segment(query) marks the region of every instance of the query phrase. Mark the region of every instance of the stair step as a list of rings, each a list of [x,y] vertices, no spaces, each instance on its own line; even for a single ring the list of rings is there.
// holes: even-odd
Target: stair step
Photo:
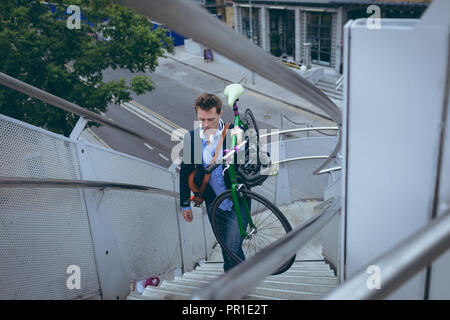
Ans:
[[[276,281],[280,281],[292,283],[318,284],[327,285],[337,285],[337,281],[338,282],[336,277],[325,276],[321,277],[301,276],[292,276],[278,275],[276,276],[270,276],[265,279],[267,280]]]
[[[319,299],[324,295],[315,293],[307,292],[300,292],[289,290],[285,290],[269,288],[256,287],[251,290],[251,294],[261,295],[279,298],[287,300],[314,300]]]
[[[154,300],[153,298],[145,296],[143,296],[136,292],[132,292],[127,296],[126,300]]]
[[[336,82],[330,82],[322,79],[316,82],[316,86],[320,86],[318,85],[325,87],[329,87],[327,88],[334,89],[335,91],[336,86]],[[339,90],[342,90],[342,85]]]
[[[331,270],[308,270],[296,271],[298,270],[291,271],[289,270],[285,272],[281,275],[290,276],[301,276],[318,277],[322,277],[326,276],[330,277],[334,277],[334,272]],[[212,270],[197,270],[197,269],[192,271],[192,273],[196,274],[209,275],[215,275],[219,276],[224,273],[223,272]]]
[[[167,289],[167,288],[147,286],[144,291],[142,295],[146,300],[150,299],[155,300],[184,300],[189,299],[191,295],[189,294],[176,291]]]
[[[173,281],[170,281],[170,282],[179,284],[184,285],[192,286],[197,287],[202,287],[210,283],[209,281],[205,280],[194,279],[181,277],[175,277]]]
[[[294,283],[316,284],[329,285],[336,285],[338,281],[336,277],[319,277],[297,276],[286,276],[279,275],[275,276],[270,276],[266,278],[266,280],[279,281]],[[208,281],[208,282],[212,281],[218,277],[218,275],[208,275],[191,273],[187,273],[183,275],[186,278],[202,280]]]
[[[293,283],[277,281],[264,280],[259,285],[258,283],[257,287],[267,289],[273,289],[290,290],[300,292],[320,294],[326,294],[335,288],[337,286],[331,285],[324,285],[297,283]],[[194,287],[200,289],[209,284],[207,280],[186,279],[182,277],[176,277],[176,279],[170,283],[176,284]]]
[[[328,265],[324,264],[325,265],[306,265],[298,266],[294,265],[290,267],[291,268],[287,271],[331,271],[330,267]],[[194,270],[203,271],[212,271],[223,272],[223,267],[218,267],[214,266],[210,267],[203,266],[199,266]]]
[[[328,96],[335,99],[341,100],[343,99],[343,95],[338,93],[334,91],[332,91],[319,87],[318,87],[320,90]]]
[[[186,273],[182,276],[185,278],[196,279],[205,280],[209,282],[209,281],[213,281],[214,279],[218,278],[219,275],[211,275],[197,274],[190,272],[188,273]]]
[[[276,280],[264,280],[257,286],[260,287],[265,288],[280,289],[296,291],[304,292],[322,294],[326,294],[332,290],[337,286],[333,285],[310,284],[304,283],[295,283],[287,282]]]
[[[283,299],[275,297],[267,296],[252,294],[248,294],[241,299],[244,300],[283,300]]]
[[[195,292],[201,289],[201,286],[196,286],[185,284],[175,283],[171,281],[165,281],[161,284],[161,288],[166,289],[171,291],[183,293],[191,295]]]
[[[321,80],[320,80],[314,84],[318,87],[326,88],[330,90],[339,91],[342,91],[342,86],[338,89],[336,90],[336,85],[333,83],[325,82]]]
[[[334,289],[336,285],[311,284],[305,283],[295,283],[276,280],[264,280],[256,286],[263,288],[281,289],[306,292],[310,293],[325,294],[329,292]],[[201,288],[211,283],[207,280],[192,279],[181,277],[175,277],[175,280],[171,281],[171,283]]]
[[[250,290],[249,294],[254,294],[254,295],[274,297],[284,299],[289,299],[293,300],[302,299],[319,299],[322,295],[321,293],[301,291],[296,291],[284,289],[257,286]],[[160,288],[168,291],[192,295],[203,287],[205,285],[182,284],[178,282],[168,281],[164,281]]]
[[[293,266],[292,264],[293,267],[297,266],[301,267],[302,266],[330,266],[323,260],[315,260],[311,261],[305,260],[295,260]],[[220,269],[223,265],[224,264],[208,261],[206,261],[206,262],[200,265],[200,267],[220,267]]]

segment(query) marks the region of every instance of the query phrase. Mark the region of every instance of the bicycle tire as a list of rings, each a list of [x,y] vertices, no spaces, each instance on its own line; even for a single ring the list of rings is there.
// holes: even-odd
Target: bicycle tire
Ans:
[[[243,169],[244,173],[240,175],[245,176],[254,174],[260,170],[260,157],[259,146],[260,142],[259,133],[259,129],[254,116],[250,109],[246,109],[244,116],[243,121],[246,125],[250,131],[248,131],[250,135],[246,136],[246,140],[249,142],[246,147],[245,162],[246,166],[245,169],[241,166],[237,167],[239,174]],[[252,138],[253,134],[257,135],[256,136],[256,140]],[[251,164],[247,163],[250,161],[256,161]],[[254,134],[251,130],[255,130]],[[251,157],[254,157],[256,154],[256,159]]]
[[[246,109],[244,115],[244,119],[248,127],[253,129],[256,131],[257,137],[257,141],[259,144],[259,129],[256,122],[255,118],[251,110],[252,109]]]
[[[243,239],[242,249],[246,259],[255,254],[292,230],[292,228],[289,222],[280,210],[264,197],[258,194],[248,190],[239,191],[240,196],[251,200],[251,213],[253,221],[258,231],[249,238]],[[236,218],[235,212],[219,210],[219,207],[224,200],[228,199],[232,201],[232,190],[226,190],[213,201],[211,211],[211,222],[213,231],[220,245],[231,259],[238,263],[244,260],[231,250],[225,240],[226,234],[222,231],[226,223],[230,223],[229,217],[224,215],[235,215],[231,218]],[[290,268],[294,262],[296,256],[294,255],[291,259],[284,264],[271,275],[281,274]],[[239,233],[239,228],[237,222],[237,218],[231,222],[234,224],[233,228],[236,228],[235,232]],[[260,206],[255,207],[258,202]],[[241,215],[245,215],[243,211]],[[249,225],[246,230],[249,230]]]
[[[257,161],[259,162],[259,142],[260,144],[259,130],[256,120],[251,110],[246,108],[244,116],[244,120],[249,129],[254,129],[256,134],[256,145],[252,147],[255,148],[256,146],[256,153],[258,157]]]

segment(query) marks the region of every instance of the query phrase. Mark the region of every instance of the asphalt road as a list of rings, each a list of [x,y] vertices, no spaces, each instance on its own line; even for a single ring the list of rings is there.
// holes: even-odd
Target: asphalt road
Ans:
[[[160,59],[160,64],[154,73],[149,74],[156,88],[152,91],[140,96],[132,96],[133,100],[180,127],[188,130],[193,128],[196,117],[193,107],[193,102],[198,95],[204,92],[215,93],[225,102],[223,91],[226,84],[221,80],[170,59]],[[163,151],[139,139],[105,126],[91,129],[94,133],[113,149],[152,162],[165,168],[170,167],[173,163],[170,152]],[[284,106],[279,102],[251,92],[247,92],[240,98],[242,114],[246,107],[250,107],[255,115],[260,128],[280,128],[280,113],[288,114],[297,121],[305,121],[314,124],[313,120],[307,119],[293,108]],[[110,104],[105,116],[156,140],[171,149],[181,142],[175,141],[166,133],[140,117],[121,106]],[[107,70],[103,73],[105,81],[123,78],[128,79],[136,75],[124,70]],[[233,122],[233,111],[224,105],[224,121]]]

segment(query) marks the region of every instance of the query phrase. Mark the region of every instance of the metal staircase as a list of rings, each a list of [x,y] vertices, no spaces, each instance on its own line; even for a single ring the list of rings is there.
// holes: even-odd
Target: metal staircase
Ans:
[[[315,86],[325,93],[326,95],[332,99],[342,101],[343,99],[343,88],[341,84],[341,86],[337,86],[335,82],[325,78],[320,80],[315,83]]]
[[[281,275],[269,276],[248,292],[242,299],[247,300],[313,300],[321,298],[337,286],[338,280],[330,266],[323,260],[297,260],[290,269]],[[194,293],[223,274],[223,261],[219,245],[216,245],[208,261],[196,267],[193,271],[185,273],[181,276],[175,276],[173,280],[163,280],[158,287],[147,286],[141,296],[136,292],[129,293],[128,300],[183,300],[190,299]]]

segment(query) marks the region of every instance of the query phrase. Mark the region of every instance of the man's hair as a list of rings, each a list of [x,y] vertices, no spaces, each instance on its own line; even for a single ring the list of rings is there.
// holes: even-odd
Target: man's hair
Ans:
[[[198,108],[202,109],[203,110],[208,111],[215,106],[217,114],[220,114],[222,106],[222,102],[219,97],[213,94],[205,93],[199,95],[196,99],[194,103],[194,107],[197,113]]]

